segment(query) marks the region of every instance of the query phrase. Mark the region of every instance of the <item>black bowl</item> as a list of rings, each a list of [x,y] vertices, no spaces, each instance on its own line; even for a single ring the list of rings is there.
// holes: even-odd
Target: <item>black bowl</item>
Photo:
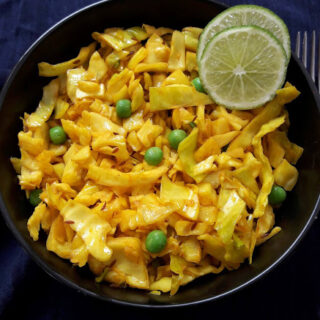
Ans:
[[[288,71],[288,80],[301,91],[301,96],[289,106],[291,124],[289,137],[305,149],[302,157],[297,165],[300,175],[297,185],[276,215],[276,223],[283,228],[282,232],[254,251],[253,265],[244,264],[239,270],[218,275],[208,275],[199,279],[184,287],[173,298],[166,294],[156,296],[140,290],[111,288],[108,284],[96,285],[92,274],[85,268],[75,268],[68,262],[47,251],[45,247],[45,236],[35,243],[30,237],[26,225],[32,210],[18,184],[16,175],[9,161],[9,157],[19,155],[17,144],[17,134],[21,127],[20,117],[25,111],[30,112],[35,109],[42,95],[42,88],[49,80],[38,77],[37,62],[44,61],[55,63],[75,56],[81,46],[85,45],[91,41],[91,32],[113,26],[128,27],[144,23],[180,29],[185,26],[195,26],[204,27],[209,20],[227,7],[212,1],[186,0],[163,0],[159,1],[143,0],[110,0],[94,4],[75,13],[61,21],[36,41],[20,60],[9,77],[1,93],[0,100],[0,172],[1,211],[8,226],[21,244],[39,265],[51,276],[85,294],[104,300],[132,306],[159,307],[185,306],[218,299],[249,285],[266,274],[291,253],[297,244],[305,234],[314,220],[319,207],[320,179],[320,101],[313,82],[294,54],[291,60]]]

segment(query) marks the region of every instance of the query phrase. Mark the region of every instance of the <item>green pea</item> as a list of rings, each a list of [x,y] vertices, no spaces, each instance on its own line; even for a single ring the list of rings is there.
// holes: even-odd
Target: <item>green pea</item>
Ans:
[[[29,201],[30,202],[32,206],[36,207],[41,201],[40,197],[39,197],[42,192],[42,189],[35,189],[30,192]]]
[[[272,205],[277,205],[282,203],[286,198],[286,191],[281,187],[277,185],[274,185],[268,197],[269,203]]]
[[[154,230],[150,232],[147,237],[145,243],[147,250],[152,253],[158,253],[162,251],[165,247],[167,242],[167,240],[166,236],[163,231],[159,230]]]
[[[195,128],[196,126],[196,125],[192,120],[189,124],[191,128]]]
[[[198,76],[196,79],[195,77],[192,81],[192,83],[196,90],[199,92],[205,93],[205,91],[203,87],[199,78]]]
[[[162,150],[158,147],[150,147],[146,152],[144,156],[145,161],[150,165],[156,166],[157,165],[161,162],[163,158],[163,154]]]
[[[121,118],[126,118],[130,117],[132,112],[131,109],[131,104],[130,100],[126,99],[122,99],[118,101],[117,100],[116,107],[116,112],[118,117]]]
[[[172,148],[176,150],[178,149],[178,147],[182,140],[183,140],[187,137],[187,133],[184,130],[178,129],[171,131],[168,137],[169,143]]]
[[[52,128],[49,131],[50,140],[51,140],[53,144],[58,145],[65,143],[67,136],[62,126],[56,126]]]

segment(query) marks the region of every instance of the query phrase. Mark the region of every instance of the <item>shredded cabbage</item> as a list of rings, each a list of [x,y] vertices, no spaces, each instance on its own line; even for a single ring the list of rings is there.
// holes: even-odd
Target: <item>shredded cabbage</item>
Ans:
[[[20,186],[28,199],[35,188],[40,190],[40,203],[34,209],[27,223],[29,234],[34,241],[38,241],[41,228],[47,234],[46,249],[78,267],[88,266],[95,275],[97,284],[105,281],[120,287],[127,286],[147,290],[156,295],[163,293],[176,294],[180,287],[206,274],[238,269],[244,261],[252,262],[255,247],[266,241],[280,232],[274,210],[268,203],[268,196],[274,183],[289,191],[293,189],[298,179],[298,172],[295,166],[304,150],[289,140],[287,135],[290,124],[285,106],[299,95],[299,91],[289,83],[277,92],[274,99],[259,109],[244,111],[231,111],[214,103],[207,94],[198,92],[191,83],[198,75],[196,52],[202,28],[186,27],[181,31],[144,25],[127,29],[111,28],[91,34],[97,42],[82,48],[76,58],[57,64],[39,63],[39,74],[47,77],[58,76],[43,88],[43,96],[36,110],[30,114],[24,114],[22,130],[17,134],[21,156],[9,158],[18,176]],[[148,252],[146,238],[152,230],[162,230],[166,238],[165,247],[159,252]],[[60,125],[68,138],[61,146],[51,143],[49,130]],[[187,134],[175,151],[170,145],[170,132],[177,129],[184,130]],[[127,118],[119,118],[116,103],[123,98],[130,101],[131,115]],[[159,165],[150,165],[146,151],[153,147],[160,148],[162,152]]]

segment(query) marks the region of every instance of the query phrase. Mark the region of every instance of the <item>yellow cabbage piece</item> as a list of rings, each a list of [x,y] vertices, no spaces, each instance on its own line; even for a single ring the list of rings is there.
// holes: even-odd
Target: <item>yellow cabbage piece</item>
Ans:
[[[127,67],[132,70],[134,70],[138,64],[144,60],[147,55],[147,50],[143,47],[142,47],[133,55],[128,63]]]
[[[196,58],[196,53],[188,51],[186,53],[186,70],[190,72],[194,71],[198,71],[197,59]]]
[[[57,163],[59,164],[55,164],[54,163],[53,168],[56,174],[59,178],[60,179],[62,179],[63,173],[65,167],[64,163]]]
[[[111,200],[113,196],[113,192],[109,190],[105,189],[101,190],[98,186],[94,184],[90,181],[88,181],[76,196],[74,200],[87,206],[89,206],[94,205],[99,199],[101,202],[105,202],[107,203]]]
[[[100,81],[106,74],[108,70],[107,65],[104,60],[100,55],[98,51],[95,51],[91,56],[90,61],[89,59],[89,64],[87,72],[87,77],[89,80],[93,80]]]
[[[170,267],[171,271],[180,276],[183,276],[184,270],[187,266],[187,262],[181,257],[174,255],[170,255]]]
[[[168,64],[164,62],[157,62],[153,63],[140,63],[135,67],[134,71],[135,73],[150,72],[167,72],[168,68]]]
[[[195,175],[194,170],[197,164],[196,163],[194,157],[194,153],[197,145],[198,129],[199,128],[194,128],[190,134],[179,144],[178,150],[179,158],[181,162],[184,171],[198,183],[202,181],[206,175],[207,174],[201,173],[203,174],[196,174]]]
[[[101,168],[94,165],[90,165],[87,175],[87,178],[94,180],[98,184],[111,187],[120,187],[131,188],[135,186],[152,184],[156,182],[162,175],[166,173],[168,169],[166,166],[162,166],[152,169],[148,171],[134,172],[124,173],[118,170],[109,168]]]
[[[91,43],[89,46],[81,48],[79,53],[78,56],[70,60],[60,63],[53,65],[50,64],[45,62],[42,62],[38,64],[39,71],[39,75],[42,76],[47,77],[51,77],[60,75],[64,73],[69,69],[72,69],[81,65],[85,63],[89,58],[95,49],[96,45],[96,43]]]
[[[82,179],[84,175],[84,172],[77,162],[71,160],[66,163],[61,180],[64,183],[69,185],[73,187],[80,187],[82,184]]]
[[[151,147],[153,144],[156,138],[162,133],[163,129],[161,126],[153,124],[150,118],[148,120],[144,122],[144,123],[137,133],[137,135],[142,144],[146,147]]]
[[[86,73],[85,69],[81,67],[79,68],[71,69],[67,71],[67,93],[72,102],[75,102],[77,97],[78,86],[78,82],[81,80],[84,80]]]
[[[126,131],[130,132],[134,130],[138,130],[143,126],[145,122],[143,118],[143,110],[139,111],[138,111],[133,114],[128,118],[123,121],[123,127]]]
[[[92,213],[92,211],[84,205],[72,200],[69,200],[66,206],[61,210],[61,214],[65,221],[74,221],[70,226],[82,239],[86,245],[89,252],[94,257],[100,261],[104,262],[109,261],[112,255],[112,251],[107,245],[106,241],[106,237],[111,228],[108,222],[103,219],[97,215]]]
[[[43,177],[43,173],[40,169],[40,167],[38,161],[24,150],[25,149],[21,149],[21,174],[18,176],[20,185],[22,189],[29,190],[35,189],[35,188],[39,187]]]
[[[199,212],[199,201],[197,191],[195,188],[188,187],[171,182],[165,174],[162,178],[161,182],[160,195],[160,199],[165,202],[171,202],[177,206],[179,214],[189,219],[193,220],[197,220]]]
[[[95,82],[91,81],[84,80],[80,80],[78,83],[78,88],[81,89],[77,91],[77,98],[82,98],[92,96],[99,96],[103,98],[104,92],[104,86],[103,84],[99,84]],[[82,94],[82,96],[80,93],[80,90],[84,92]]]
[[[48,210],[45,204],[45,203],[42,202],[36,207],[32,215],[31,216],[28,220],[27,225],[30,235],[34,241],[37,241],[39,237],[39,235],[40,225],[43,218],[46,210]]]
[[[275,222],[275,218],[272,207],[269,205],[268,205],[263,216],[260,217],[257,222],[256,231],[256,237],[259,238],[265,237],[267,234],[272,228],[273,227]]]
[[[130,209],[126,209],[121,211],[120,216],[120,229],[123,233],[129,230],[134,230],[141,227],[146,225],[146,223],[142,214],[142,213]]]
[[[276,143],[282,147],[285,152],[285,157],[288,161],[289,162],[293,164],[296,164],[303,152],[303,148],[299,146],[294,143],[290,142],[285,132],[280,131],[276,130],[268,135],[268,141],[272,141]],[[276,163],[274,167],[277,167],[279,163]]]
[[[159,198],[153,194],[149,194],[143,197],[138,203],[137,210],[138,215],[142,216],[146,224],[155,224],[163,222],[171,213],[175,211],[176,206],[163,202],[167,202],[166,199]]]
[[[183,28],[183,32],[186,32],[190,34],[197,39],[199,38],[203,30],[202,28],[194,27],[190,27],[192,26]]]
[[[275,168],[280,164],[284,157],[286,152],[279,142],[275,139],[274,138],[273,133],[276,133],[274,132],[271,133],[267,135],[268,146],[267,153],[269,160],[270,163],[273,168]]]
[[[148,40],[146,44],[147,55],[144,61],[142,61],[146,64],[150,64],[165,63],[168,67],[167,63],[169,58],[170,53],[170,49],[164,44],[163,40],[159,35],[155,34],[153,34]]]
[[[69,103],[60,98],[58,98],[56,103],[54,111],[54,115],[55,119],[61,119],[64,115],[68,109],[70,105],[69,104]]]
[[[234,190],[230,191],[230,190],[221,189],[219,197],[219,202],[222,202],[222,205],[219,206],[220,211],[219,211],[217,219],[215,224],[215,228],[217,231],[221,239],[224,243],[228,243],[231,240],[234,230],[236,224],[240,218],[246,207],[246,203],[239,197],[238,193]]]
[[[90,126],[92,131],[94,132],[105,133],[109,131],[124,136],[126,132],[126,130],[122,127],[116,124],[109,119],[97,113],[93,112],[83,111],[82,116],[83,120]]]
[[[142,251],[141,243],[139,239],[135,237],[121,237],[117,238],[109,238],[107,242],[108,246],[112,249],[113,253],[110,263],[111,265],[115,260],[114,264],[110,267],[110,271],[106,275],[105,280],[120,284],[125,282],[131,286],[142,289],[149,289],[149,278],[148,273],[144,259],[144,255]]]
[[[216,191],[212,186],[210,183],[206,182],[207,183],[202,183],[198,184],[198,191],[200,203],[202,205],[207,205],[209,206],[216,203],[217,201],[217,196]]]
[[[203,247],[204,253],[207,253],[215,258],[220,261],[230,269],[238,268],[240,263],[241,263],[248,257],[249,253],[248,248],[243,245],[237,246],[234,241],[229,241],[227,245],[222,242],[220,238],[216,235],[203,234],[198,237],[198,241],[199,240],[203,241]],[[220,272],[223,270],[219,269],[218,272]]]
[[[185,44],[186,49],[191,51],[196,52],[197,50],[198,44],[198,40],[191,32],[185,31],[182,33],[184,34]]]
[[[236,137],[240,134],[240,131],[230,131],[225,133],[216,135],[212,137],[218,146],[221,148],[227,145]]]
[[[184,34],[178,31],[174,31],[172,35],[171,46],[170,56],[168,62],[168,70],[172,72],[172,71],[179,70],[184,70],[185,68],[185,41]]]
[[[85,146],[91,143],[91,137],[90,130],[84,127],[78,126],[74,121],[62,119],[61,122],[63,128],[68,136],[75,142]]]
[[[212,115],[213,115],[218,118],[222,118],[226,119],[231,127],[235,130],[240,130],[245,126],[246,126],[249,121],[248,119],[243,119],[236,115],[232,113],[229,113],[224,107],[220,106],[219,106],[213,111]]]
[[[134,151],[139,151],[141,150],[143,146],[138,138],[138,137],[135,131],[131,131],[127,137],[127,142]]]
[[[300,93],[295,87],[291,85],[278,90],[275,98],[265,106],[263,110],[256,116],[251,121],[241,132],[239,136],[229,145],[228,150],[231,150],[235,148],[240,147],[246,148],[251,144],[252,140],[257,133],[260,129],[262,125],[279,116],[283,109],[283,105],[288,103],[295,99]]]
[[[173,29],[163,27],[155,28],[154,26],[146,25],[148,24],[143,24],[143,28],[149,36],[157,35],[160,36],[167,34],[169,34],[173,32]]]
[[[99,135],[98,137],[93,139],[92,145],[92,149],[101,153],[108,155],[113,156],[120,162],[126,161],[129,157],[129,154],[126,145],[126,141],[124,137],[120,135],[115,135],[110,132],[107,132],[107,133]]]
[[[82,267],[87,263],[88,259],[89,251],[88,253],[87,247],[85,243],[82,239],[81,237],[76,234],[73,239],[71,245],[71,254],[70,261],[74,264],[79,265],[77,266]]]
[[[126,30],[129,34],[135,38],[140,41],[142,41],[148,38],[148,34],[146,32],[142,27],[136,26],[134,27],[132,27]]]
[[[109,95],[113,102],[116,102],[116,95],[118,94],[119,90],[123,88],[129,81],[134,73],[132,71],[126,68],[124,70],[119,73],[115,73],[110,79],[107,84],[107,94]]]
[[[214,163],[215,159],[216,160],[215,156],[209,156],[208,158],[196,164],[193,168],[193,175],[197,177],[198,177],[204,174],[208,174],[208,173],[217,169],[217,167]]]
[[[254,210],[253,216],[257,218],[262,216],[268,203],[268,196],[270,193],[273,185],[274,179],[271,166],[267,157],[264,155],[261,140],[263,136],[275,130],[285,122],[285,116],[283,116],[278,118],[274,119],[267,123],[262,126],[260,130],[257,134],[253,139],[252,143],[254,147],[254,153],[256,157],[262,164],[260,179],[262,186],[258,195],[256,203],[256,206]]]
[[[65,226],[63,222],[63,218],[59,215],[58,215],[52,224],[50,230],[46,243],[47,250],[51,251],[55,253],[62,258],[66,259],[70,259],[72,250],[71,247],[71,242],[66,240],[66,231]]]
[[[131,106],[132,112],[134,112],[144,105],[145,102],[144,97],[144,92],[142,87],[141,84],[138,84],[136,88],[133,91],[131,95]]]
[[[13,164],[14,169],[18,175],[21,174],[21,159],[15,157],[11,157],[10,159],[12,166]]]
[[[209,96],[203,93],[198,92],[194,87],[189,86],[182,84],[175,84],[166,86],[162,87],[152,87],[149,89],[150,99],[150,110],[153,111],[172,109],[180,107],[187,107],[191,106],[212,104],[213,103]]]
[[[298,170],[293,166],[285,159],[283,159],[281,163],[279,165],[274,171],[273,176],[274,174],[275,183],[283,187],[285,190],[290,191],[293,189],[297,181],[298,177]]]
[[[59,87],[59,80],[57,79],[53,79],[48,85],[43,88],[43,95],[41,100],[35,112],[34,112],[28,117],[26,121],[26,125],[29,127],[38,127],[44,124],[50,117],[54,109],[57,100]]]
[[[200,263],[201,259],[201,248],[200,243],[196,238],[192,237],[190,237],[182,242],[181,247],[181,253],[183,258],[187,261],[195,263]]]
[[[260,172],[262,165],[261,161],[260,163],[250,152],[246,153],[243,164],[241,167],[233,171],[233,175],[244,185],[250,189],[256,194],[258,194],[260,190],[258,184],[256,180]]]
[[[212,132],[214,135],[218,135],[226,133],[230,131],[231,129],[229,124],[227,120],[223,117],[221,117],[211,122],[211,128]]]
[[[176,84],[179,84],[190,85],[190,81],[183,71],[181,71],[180,69],[173,72],[166,78],[162,84],[164,86]]]
[[[207,223],[199,222],[198,223],[185,220],[180,220],[175,223],[174,227],[178,236],[186,236],[199,235],[211,232],[214,229],[209,225]]]
[[[44,201],[50,206],[56,209],[61,210],[66,204],[67,200],[68,200],[72,197],[76,197],[76,191],[71,188],[68,184],[64,183],[62,183],[54,182],[54,183],[46,185],[46,189],[47,197]]]
[[[137,43],[137,41],[132,39],[130,33],[120,29],[116,29],[114,30],[110,30],[111,32],[102,34],[97,32],[92,32],[92,37],[97,41],[101,43],[102,47],[111,46],[114,50],[118,51],[122,50],[133,45]]]
[[[192,112],[189,111],[184,108],[177,108],[172,111],[172,125],[174,129],[178,129],[182,127],[188,125],[186,126],[190,127],[190,122],[194,120],[195,116]]]
[[[171,277],[164,277],[160,279],[151,283],[149,289],[152,290],[158,290],[164,292],[169,292],[171,289],[171,284],[172,280]]]
[[[225,250],[225,246],[224,244],[218,236],[214,234],[212,235],[207,234],[203,234],[197,237],[199,241],[200,239],[203,243],[203,247],[204,253],[208,253],[209,254],[215,258],[220,261],[224,261]]]
[[[26,132],[20,131],[18,135],[19,145],[20,148],[23,149],[29,153],[34,156],[36,156],[42,152],[47,146],[48,145],[48,141],[46,141],[42,138],[37,138],[32,136],[32,132],[30,131]],[[47,124],[43,124],[46,126],[47,130],[48,130]]]
[[[213,226],[216,221],[217,216],[218,214],[218,210],[216,206],[200,206],[199,215],[199,221],[204,222],[204,223]]]
[[[221,152],[221,148],[217,142],[214,136],[209,138],[196,150],[195,154],[194,152],[194,157],[196,161],[201,161],[205,159],[211,155],[218,154]]]

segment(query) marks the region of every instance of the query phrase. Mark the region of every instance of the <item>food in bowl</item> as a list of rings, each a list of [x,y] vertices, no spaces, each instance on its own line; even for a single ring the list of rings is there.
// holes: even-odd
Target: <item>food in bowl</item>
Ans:
[[[117,286],[127,286],[149,290],[153,293],[169,292],[174,295],[180,287],[203,275],[236,269],[247,259],[251,262],[254,248],[275,235],[281,230],[275,223],[273,208],[281,203],[297,181],[298,172],[294,165],[302,154],[303,149],[288,140],[289,117],[284,105],[295,99],[299,93],[295,87],[288,83],[264,106],[251,110],[230,110],[214,102],[206,93],[198,77],[197,46],[202,29],[187,26],[181,31],[145,25],[128,29],[110,28],[101,33],[93,32],[93,37],[100,46],[95,43],[81,49],[77,58],[55,65],[39,63],[40,76],[55,77],[43,90],[43,97],[34,113],[23,115],[23,129],[18,135],[21,158],[11,158],[18,175],[20,184],[35,209],[28,221],[28,229],[33,240],[38,240],[40,228],[47,233],[46,249],[80,267],[87,265],[97,277],[96,282],[107,281]]]

